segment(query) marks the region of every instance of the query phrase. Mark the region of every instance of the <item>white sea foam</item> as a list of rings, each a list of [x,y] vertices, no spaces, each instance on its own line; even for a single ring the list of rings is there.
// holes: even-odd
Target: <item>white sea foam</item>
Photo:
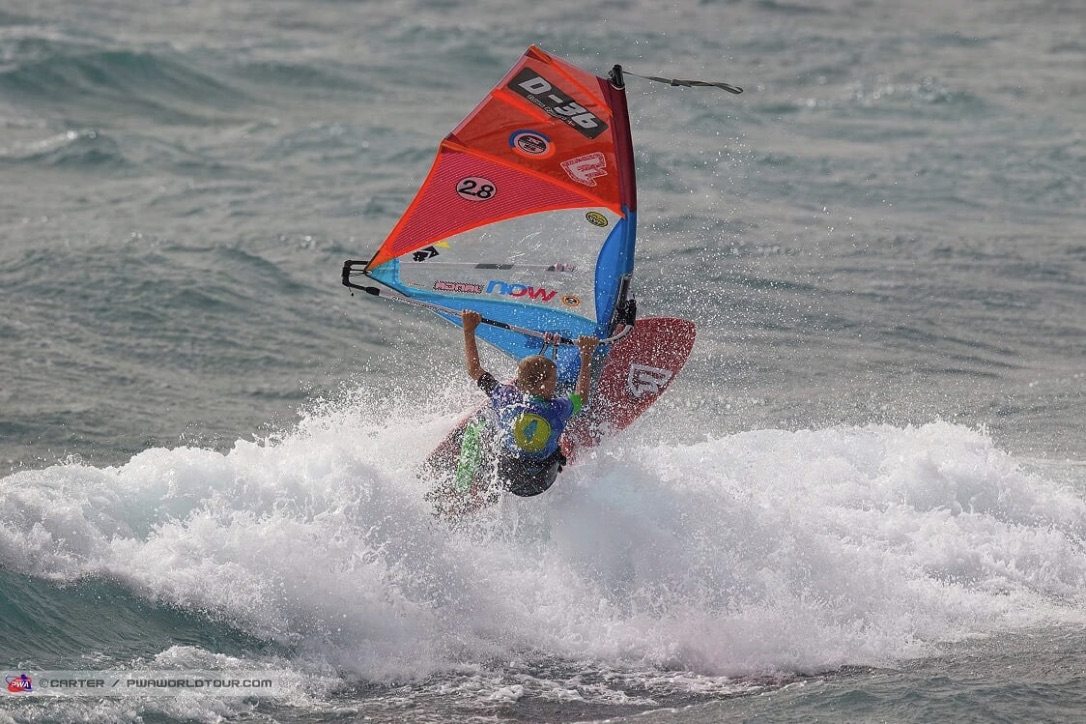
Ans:
[[[433,518],[414,468],[454,420],[418,411],[387,416],[375,405],[353,404],[314,411],[292,433],[261,443],[240,441],[226,454],[200,449],[149,449],[117,469],[70,464],[16,474],[0,481],[0,566],[66,581],[82,576],[112,576],[148,599],[209,612],[259,636],[288,644],[301,662],[330,664],[351,677],[388,681],[497,660],[594,660],[602,666],[685,670],[711,675],[815,671],[846,664],[875,664],[925,652],[934,643],[993,631],[1080,620],[1086,569],[1086,501],[1074,487],[1028,471],[979,432],[942,422],[911,428],[879,426],[792,432],[765,429],[678,447],[644,442],[636,429],[583,457],[548,494],[535,499],[508,499],[464,525],[450,526]]]

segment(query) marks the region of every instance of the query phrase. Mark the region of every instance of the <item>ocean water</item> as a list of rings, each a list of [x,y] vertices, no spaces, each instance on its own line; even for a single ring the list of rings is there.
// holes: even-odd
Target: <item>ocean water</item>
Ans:
[[[6,0],[0,7],[0,670],[245,670],[283,672],[287,691],[278,697],[29,697],[0,691],[0,722],[358,721],[393,722],[1070,722],[1086,718],[1086,113],[1086,11],[1077,0],[599,2],[202,0]],[[338,283],[342,260],[369,256],[391,228],[427,172],[438,142],[532,43],[602,75],[616,62],[635,73],[727,81],[746,88],[742,96],[631,80],[628,92],[639,178],[640,225],[636,289],[642,314],[693,318],[700,332],[690,363],[644,419],[567,470],[556,487],[537,500],[507,500],[459,528],[434,520],[414,467],[478,397],[462,372],[458,330],[422,313],[350,295]]]

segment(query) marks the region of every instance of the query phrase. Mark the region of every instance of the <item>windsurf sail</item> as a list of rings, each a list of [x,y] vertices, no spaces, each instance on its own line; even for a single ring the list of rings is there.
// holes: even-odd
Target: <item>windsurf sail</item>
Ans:
[[[636,188],[632,145],[621,66],[616,66],[608,78],[599,77],[532,46],[479,104],[440,144],[435,162],[412,203],[369,262],[347,261],[342,274],[345,285],[378,293],[357,283],[359,274],[373,280],[406,299],[428,306],[450,322],[458,323],[461,310],[477,310],[488,323],[478,328],[478,336],[515,359],[542,352],[545,343],[541,333],[556,333],[569,340],[585,334],[607,339],[632,322],[633,299],[630,290],[636,235]],[[556,353],[560,379],[571,383],[580,367],[577,348],[561,345]]]

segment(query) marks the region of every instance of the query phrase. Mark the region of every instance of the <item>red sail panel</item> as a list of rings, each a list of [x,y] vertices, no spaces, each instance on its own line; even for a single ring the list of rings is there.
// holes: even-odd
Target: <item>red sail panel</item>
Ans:
[[[531,212],[592,205],[585,196],[487,159],[443,148],[425,184],[397,227],[370,263],[371,268],[391,259],[411,252],[472,228]]]
[[[616,119],[609,102],[613,99],[606,81],[551,56],[532,46],[504,78],[441,144],[435,164],[412,204],[366,268],[371,268],[461,232],[516,216],[563,208],[605,207],[622,214],[622,205],[632,208],[632,184],[625,181],[633,159],[619,156],[629,150],[625,114]]]

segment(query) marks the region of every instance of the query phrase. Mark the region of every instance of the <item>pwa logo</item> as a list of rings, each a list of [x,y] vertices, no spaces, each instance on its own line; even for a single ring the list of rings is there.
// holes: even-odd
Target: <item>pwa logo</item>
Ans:
[[[645,395],[658,395],[671,379],[674,374],[669,370],[637,364],[632,364],[627,377],[627,388],[634,398],[640,398]]]
[[[487,294],[497,293],[503,295],[518,297],[527,297],[535,301],[550,302],[556,295],[558,291],[541,288],[537,288],[518,283],[506,283],[499,280],[490,280],[486,289]]]
[[[7,690],[12,693],[18,693],[33,692],[32,680],[24,673],[17,676],[11,676],[5,677],[5,682]]]

